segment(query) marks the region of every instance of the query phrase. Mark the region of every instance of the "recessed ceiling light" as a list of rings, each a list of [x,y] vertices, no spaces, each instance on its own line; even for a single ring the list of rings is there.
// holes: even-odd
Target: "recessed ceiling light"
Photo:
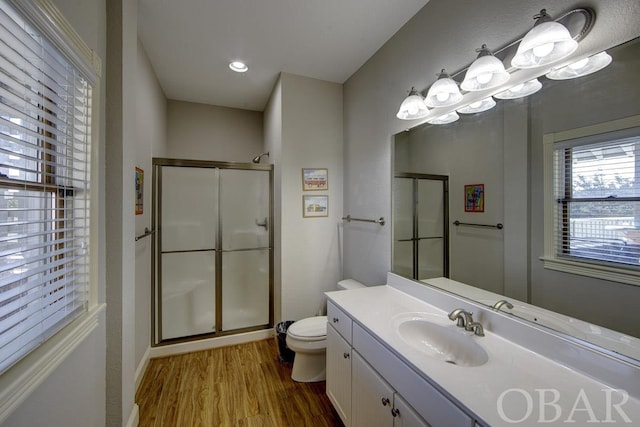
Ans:
[[[233,61],[229,64],[229,68],[234,71],[239,73],[243,73],[247,71],[248,70],[248,66],[244,63],[240,61]]]

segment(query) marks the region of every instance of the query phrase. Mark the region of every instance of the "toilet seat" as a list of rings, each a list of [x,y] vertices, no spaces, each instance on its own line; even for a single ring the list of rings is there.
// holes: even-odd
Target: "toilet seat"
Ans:
[[[299,320],[295,322],[288,328],[287,333],[288,336],[297,340],[304,341],[318,341],[326,339],[327,327],[327,316],[316,316]]]

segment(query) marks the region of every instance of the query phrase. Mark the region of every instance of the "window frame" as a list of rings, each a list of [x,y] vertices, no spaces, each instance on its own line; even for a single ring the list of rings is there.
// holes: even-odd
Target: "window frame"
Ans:
[[[544,268],[562,272],[576,274],[606,280],[640,286],[640,270],[632,266],[626,267],[622,264],[617,264],[593,261],[582,261],[576,258],[568,258],[558,257],[555,213],[557,202],[554,196],[554,154],[555,144],[569,140],[587,137],[600,134],[619,131],[640,126],[640,115],[625,118],[560,132],[544,134],[543,139],[543,146],[544,182],[543,186],[544,198],[544,254],[541,258]]]
[[[92,87],[89,136],[91,142],[89,192],[90,209],[89,214],[89,281],[88,310],[4,372],[0,377],[0,424],[40,386],[92,333],[104,320],[105,303],[99,301],[99,259],[100,248],[98,240],[101,220],[99,197],[100,179],[99,155],[100,151],[100,131],[102,60],[81,38],[51,0],[5,0],[16,10],[60,51],[73,66],[81,72]],[[50,188],[54,192],[58,191],[55,185]]]

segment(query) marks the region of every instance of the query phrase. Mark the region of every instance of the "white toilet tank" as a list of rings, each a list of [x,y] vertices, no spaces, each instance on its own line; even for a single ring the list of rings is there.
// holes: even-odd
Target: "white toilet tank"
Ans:
[[[367,286],[357,280],[351,279],[346,279],[339,281],[337,284],[337,289],[340,290],[346,290],[350,289],[363,288]]]

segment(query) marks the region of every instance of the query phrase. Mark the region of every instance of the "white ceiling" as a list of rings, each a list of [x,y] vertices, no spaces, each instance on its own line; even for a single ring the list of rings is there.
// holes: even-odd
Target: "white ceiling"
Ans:
[[[251,110],[263,111],[280,71],[343,84],[355,72],[398,30],[429,1],[427,0],[139,0],[138,23],[139,35],[166,96],[172,99]],[[232,72],[227,66],[231,60],[241,60],[248,64],[249,71],[242,74]]]

